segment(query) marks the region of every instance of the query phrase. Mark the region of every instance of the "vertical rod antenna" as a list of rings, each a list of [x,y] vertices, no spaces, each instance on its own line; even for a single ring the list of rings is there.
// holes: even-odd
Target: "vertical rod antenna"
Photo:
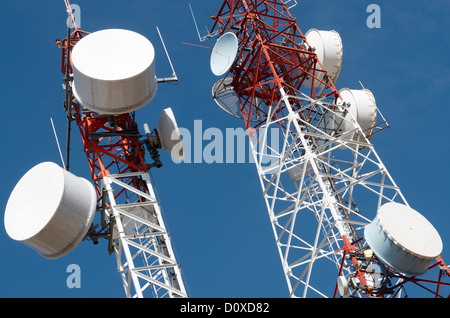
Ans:
[[[195,17],[195,16],[190,3],[189,2],[189,7],[194,21],[195,27],[197,31],[197,32],[200,42],[202,42],[202,38],[201,38],[197,23]]]
[[[58,139],[57,135],[53,121],[53,120],[51,117],[50,119],[52,126],[55,138],[60,155],[62,163],[62,164],[65,170],[65,165],[61,150]]]
[[[163,39],[161,35],[160,31],[158,27],[156,27],[157,30],[161,41],[166,54],[170,65],[172,70],[172,76],[176,78],[176,73],[175,71],[169,55],[167,50]]]

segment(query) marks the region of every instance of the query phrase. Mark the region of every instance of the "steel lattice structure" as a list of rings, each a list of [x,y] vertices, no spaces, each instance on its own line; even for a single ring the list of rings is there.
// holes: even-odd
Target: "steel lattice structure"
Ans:
[[[98,209],[101,213],[101,223],[91,227],[88,237],[95,243],[101,236],[109,240],[109,254],[114,253],[127,297],[187,297],[180,268],[173,249],[170,236],[166,229],[160,205],[152,184],[148,170],[153,166],[160,166],[159,162],[145,164],[145,154],[146,136],[139,133],[134,112],[118,115],[103,115],[90,111],[82,106],[73,98],[71,85],[73,79],[70,55],[73,48],[79,40],[89,33],[76,28],[72,33],[69,27],[67,38],[56,42],[62,50],[62,70],[66,94],[65,109],[67,113],[68,127],[68,145],[70,141],[70,123],[75,121],[79,129],[84,148],[99,201]],[[70,167],[67,154],[66,170]],[[150,152],[157,151],[148,147]]]
[[[364,226],[372,221],[379,207],[386,202],[408,203],[378,155],[371,141],[373,135],[388,126],[379,111],[378,122],[368,131],[363,131],[354,116],[348,116],[348,105],[343,103],[340,94],[313,51],[289,10],[297,1],[267,0],[225,0],[216,16],[210,35],[232,32],[238,37],[239,49],[236,59],[227,76],[232,76],[231,84],[239,100],[243,119],[248,130],[254,157],[281,262],[291,297],[337,297],[337,277],[344,277],[350,283],[350,296],[361,297],[383,297],[404,296],[404,283],[413,283],[429,291],[437,297],[448,297],[448,291],[441,287],[450,285],[441,279],[450,272],[442,259],[438,257],[429,272],[436,268],[433,279],[422,279],[418,277],[408,277],[378,262],[375,256],[367,257],[364,253],[367,249],[363,234]],[[352,127],[350,131],[339,134],[326,118],[336,118]],[[273,149],[269,142],[272,127],[279,128],[280,150]],[[256,129],[260,130],[258,139],[251,132]],[[275,164],[266,165],[269,156]],[[305,85],[308,79],[311,85]]]

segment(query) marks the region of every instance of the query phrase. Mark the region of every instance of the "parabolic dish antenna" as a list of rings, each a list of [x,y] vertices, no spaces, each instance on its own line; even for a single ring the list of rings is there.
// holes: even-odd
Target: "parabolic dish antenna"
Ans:
[[[243,119],[244,118],[243,114],[241,110],[241,105],[238,96],[235,91],[232,85],[233,79],[232,77],[227,77],[220,80],[215,83],[212,88],[212,94],[213,98],[218,106],[227,113],[237,118]],[[267,117],[269,106],[260,99],[256,98],[254,100],[254,105],[252,109],[252,113],[250,117],[250,121],[260,121]],[[248,112],[248,103],[244,111]]]
[[[406,205],[392,202],[380,206],[377,215],[371,223],[365,227],[364,235],[368,245],[380,260],[398,271],[409,275],[418,276],[423,274],[427,271],[429,266],[434,259],[439,256],[443,248],[443,244],[439,234],[427,219],[419,213]]]
[[[178,160],[182,160],[184,157],[184,151],[182,143],[181,137],[178,126],[176,122],[175,117],[171,108],[166,108],[161,113],[157,129],[159,139],[161,148],[167,151],[174,159]]]
[[[4,219],[6,231],[10,237],[34,249],[43,257],[52,259],[61,257],[72,251],[85,236],[92,222],[96,209],[97,200],[94,186],[84,178],[80,178],[51,162],[44,162],[33,167],[22,177],[13,190],[7,203]]]
[[[232,85],[233,77],[227,77],[216,82],[213,86],[212,91],[212,95],[215,101],[219,107],[229,114],[235,117],[239,118],[243,118],[240,108],[240,104],[239,99]]]
[[[106,29],[89,34],[76,43],[72,51],[73,73],[74,78],[73,85],[73,95],[87,109],[100,113],[113,115],[127,113],[143,107],[153,99],[157,91],[157,79],[155,75],[155,51],[153,46],[147,38],[133,31],[118,29]]]
[[[238,51],[238,40],[235,34],[231,32],[229,32],[222,35],[217,41],[214,47],[211,55],[210,64],[212,73],[217,76],[221,76],[225,74],[230,68],[233,64],[237,55]]]

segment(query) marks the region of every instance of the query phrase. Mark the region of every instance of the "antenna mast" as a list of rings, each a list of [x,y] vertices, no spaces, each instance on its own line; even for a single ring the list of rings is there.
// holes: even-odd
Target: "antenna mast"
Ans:
[[[367,90],[337,90],[334,84],[340,69],[340,60],[334,60],[330,66],[322,55],[316,33],[303,34],[289,11],[297,1],[265,0],[224,0],[209,34],[219,31],[220,35],[234,33],[238,40],[240,48],[236,56],[228,56],[227,50],[212,55],[211,66],[225,57],[231,57],[224,80],[234,91],[249,136],[263,193],[290,296],[297,297],[400,297],[407,281],[420,285],[426,281],[434,286],[426,289],[439,298],[444,291],[441,287],[450,285],[442,281],[442,276],[450,273],[449,269],[437,254],[430,259],[429,271],[437,269],[439,279],[432,281],[405,274],[387,265],[365,241],[364,227],[371,223],[377,212],[387,203],[394,202],[410,209],[404,197],[375,150],[371,140],[376,133],[386,127],[387,123],[372,120],[378,111],[372,94]],[[355,105],[371,110],[367,116],[371,125],[361,122],[354,110]],[[279,131],[280,150],[276,150],[268,143],[272,127]],[[340,38],[331,32],[318,34],[329,36],[338,47]],[[217,50],[225,44],[222,36],[216,43]],[[258,140],[250,132],[260,129]],[[272,158],[270,166],[263,163],[268,157]]]
[[[90,33],[79,29],[73,16],[69,1],[65,0],[67,11],[73,22],[74,30],[68,27],[67,37],[62,41],[57,40],[57,44],[62,50],[62,65],[61,70],[64,75],[64,86],[66,93],[65,108],[68,120],[68,133],[70,133],[70,122],[75,121],[79,129],[95,187],[100,203],[98,208],[101,213],[101,223],[91,227],[87,236],[96,244],[99,238],[107,238],[109,254],[114,253],[127,297],[144,297],[163,298],[188,297],[183,281],[180,266],[177,262],[171,240],[163,219],[162,211],[149,174],[149,167],[162,165],[146,164],[144,155],[147,136],[139,133],[134,111],[121,114],[103,115],[85,108],[73,96],[74,75],[71,54],[76,44]],[[67,149],[69,149],[70,138],[68,134]],[[152,153],[156,153],[156,148],[151,148]],[[67,168],[69,151],[67,150]]]

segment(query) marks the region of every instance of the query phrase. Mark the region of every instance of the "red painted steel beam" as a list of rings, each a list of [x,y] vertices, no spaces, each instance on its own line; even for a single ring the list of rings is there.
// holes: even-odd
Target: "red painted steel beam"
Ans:
[[[265,122],[265,118],[256,123],[249,120],[253,115],[266,113],[257,106],[255,98],[261,99],[270,107],[275,107],[280,101],[281,97],[280,90],[282,89],[289,95],[294,96],[298,94],[301,89],[306,90],[302,86],[307,76],[313,77],[313,81],[319,81],[326,89],[324,95],[335,102],[340,95],[332,82],[318,79],[319,73],[323,73],[323,68],[315,53],[311,51],[302,32],[282,1],[275,1],[225,0],[216,17],[211,32],[218,28],[221,34],[231,31],[236,34],[241,48],[236,59],[237,63],[231,70],[233,79],[232,85],[239,98],[241,109],[247,128],[257,128]],[[313,85],[307,92],[313,98],[317,97],[320,88]],[[301,107],[299,99],[291,98],[290,101],[295,110]],[[284,117],[283,106],[274,113],[273,119]],[[279,124],[284,127],[283,123]]]

